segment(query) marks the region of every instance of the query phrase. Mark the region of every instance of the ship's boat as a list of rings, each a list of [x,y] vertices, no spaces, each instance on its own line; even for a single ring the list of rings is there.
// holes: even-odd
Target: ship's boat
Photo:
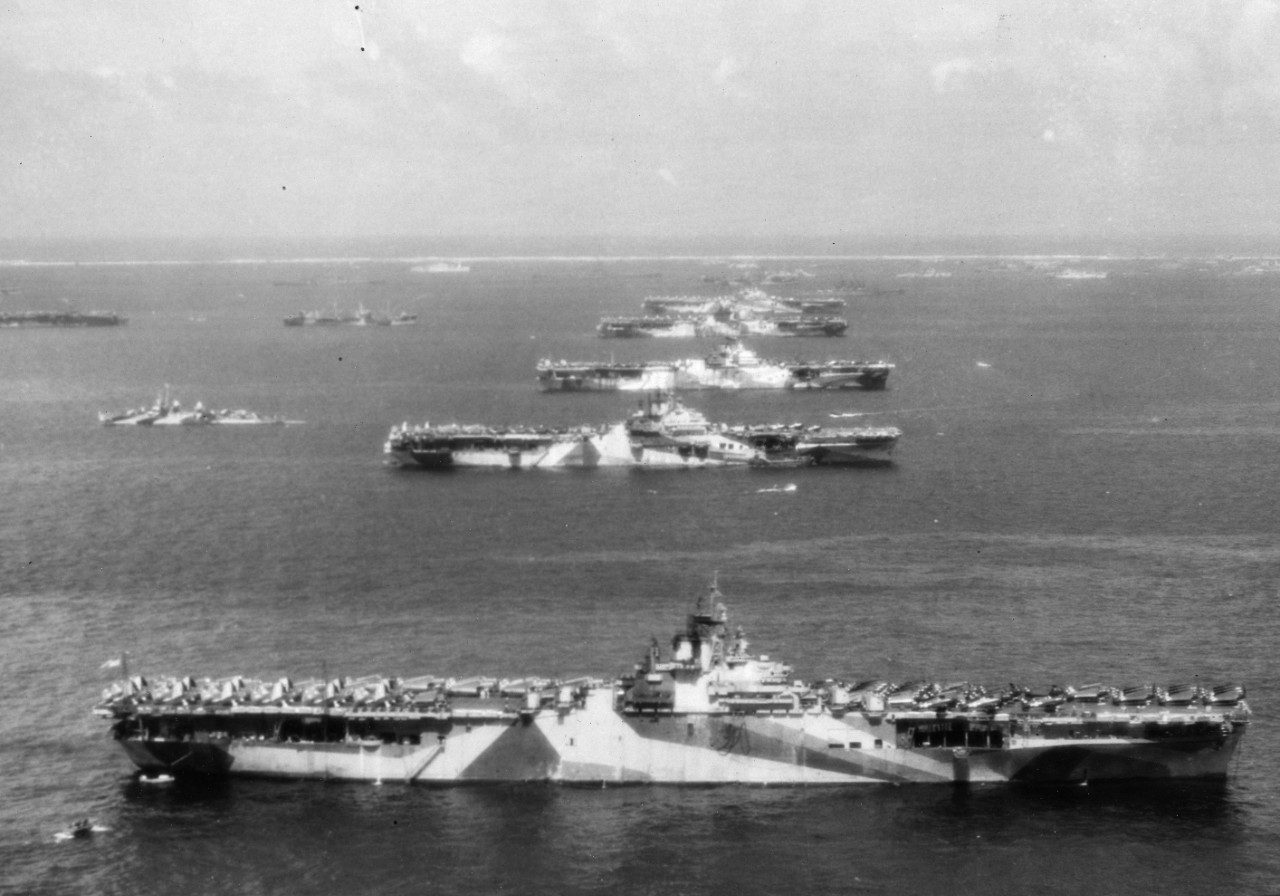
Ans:
[[[396,465],[432,468],[479,467],[510,469],[533,469],[573,467],[694,468],[717,466],[806,466],[818,464],[887,464],[902,431],[892,427],[834,428],[774,425],[730,426],[712,422],[668,393],[654,393],[644,396],[638,409],[622,422],[596,428],[500,427],[452,424],[440,425],[403,423],[391,429],[383,451]]]
[[[1073,699],[1074,688],[988,690],[965,682],[849,683],[834,677],[807,684],[782,662],[751,653],[742,629],[733,627],[715,586],[696,605],[665,655],[655,638],[640,662],[617,678],[470,677],[341,678],[295,684],[289,680],[127,678],[109,688],[94,712],[111,722],[111,733],[143,775],[189,777],[229,775],[439,783],[541,781],[574,783],[749,784],[998,783],[1062,784],[1132,779],[1225,778],[1251,718],[1241,685],[1222,686],[1183,705],[1127,704]]]
[[[558,361],[543,359],[537,365],[538,386],[544,391],[631,391],[729,389],[797,389],[884,388],[894,365],[887,362],[836,360],[821,362],[784,362],[764,360],[737,339],[727,339],[714,352],[704,357],[672,361],[651,361],[638,363]]]
[[[75,821],[63,831],[54,834],[54,841],[63,841],[75,839],[87,839],[96,833],[109,831],[108,828],[95,824],[91,819],[83,818]]]

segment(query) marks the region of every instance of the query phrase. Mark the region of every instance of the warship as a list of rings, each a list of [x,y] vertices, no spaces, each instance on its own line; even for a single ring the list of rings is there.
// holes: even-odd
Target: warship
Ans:
[[[730,389],[841,389],[846,388],[883,389],[894,364],[884,361],[838,360],[789,362],[764,360],[737,340],[726,340],[713,353],[701,358],[633,363],[541,359],[537,365],[538,386],[544,391],[628,391]]]
[[[794,297],[771,296],[758,289],[747,289],[734,295],[709,297],[692,295],[660,296],[647,296],[642,301],[642,308],[646,314],[699,318],[710,316],[731,316],[748,317],[772,314],[793,315],[797,313],[808,314],[825,314],[845,308],[846,300],[837,294]]]
[[[119,326],[128,323],[126,318],[112,311],[29,310],[0,312],[0,327],[92,327]]]
[[[125,676],[106,691],[95,709],[144,779],[239,776],[442,784],[533,781],[572,784],[760,785],[957,784],[1019,783],[1061,785],[1137,779],[1225,779],[1251,718],[1242,685],[1110,688],[1104,686],[988,689],[966,683],[849,682],[836,677],[804,683],[782,662],[752,653],[741,627],[733,629],[716,585],[699,600],[665,655],[655,639],[635,667],[614,678],[380,677],[292,680]]]
[[[603,338],[685,338],[700,335],[700,326],[693,321],[670,316],[659,315],[636,317],[604,317],[597,326],[597,333]]]
[[[817,297],[811,300],[772,296],[757,288],[748,288],[728,296],[648,296],[642,301],[643,315],[638,317],[604,317],[597,328],[598,335],[608,338],[661,337],[688,337],[795,336],[822,337],[843,336],[848,326],[847,320],[829,314],[844,306],[844,300],[834,296]]]
[[[638,409],[623,422],[597,427],[499,427],[467,424],[411,425],[406,422],[392,428],[384,445],[384,453],[395,465],[439,469],[470,467],[509,469],[538,469],[614,467],[680,469],[732,466],[762,467],[888,464],[901,432],[897,427],[828,427],[797,424],[733,425],[714,423],[670,394],[658,392],[644,396]]]
[[[184,409],[180,401],[172,398],[167,387],[151,405],[115,412],[99,412],[98,418],[100,423],[107,426],[150,426],[155,427],[221,425],[281,425],[292,422],[280,416],[268,416],[242,409],[212,409],[199,402],[189,409]]]
[[[664,338],[767,336],[820,337],[836,337],[845,335],[849,323],[843,318],[790,312],[782,315],[754,316],[734,316],[718,313],[702,317],[670,314],[633,317],[604,317],[597,326],[597,334],[603,338]]]
[[[313,311],[300,311],[283,319],[284,326],[395,326],[413,324],[417,323],[418,314],[406,312],[379,314],[361,306],[354,310]]]

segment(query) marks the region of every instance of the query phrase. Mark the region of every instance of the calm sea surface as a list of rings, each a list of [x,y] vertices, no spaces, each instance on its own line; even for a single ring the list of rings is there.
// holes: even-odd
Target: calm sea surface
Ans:
[[[730,272],[722,261],[473,261],[471,274],[426,275],[410,261],[0,266],[0,308],[113,308],[131,319],[120,329],[0,329],[0,892],[56,894],[741,893],[1280,893],[1280,745],[1272,708],[1280,691],[1280,273],[1248,274],[1245,264],[1098,260],[1106,279],[1055,279],[1036,266],[979,259],[776,261],[814,273],[813,288],[851,277],[894,292],[851,300],[847,339],[754,341],[765,358],[884,357],[898,364],[886,392],[696,394],[688,402],[721,422],[832,422],[835,413],[903,428],[895,466],[883,469],[423,473],[384,466],[381,445],[393,422],[597,424],[621,420],[636,401],[627,395],[544,395],[534,385],[537,358],[675,358],[711,350],[698,340],[600,341],[593,332],[600,315],[637,313],[643,295],[717,292],[699,278]],[[797,677],[930,677],[1002,683],[1245,681],[1256,716],[1229,784],[1035,791],[1002,788],[433,788],[246,781],[143,789],[92,708],[111,675],[101,664],[127,650],[131,672],[207,675],[614,674],[630,669],[654,634],[664,641],[717,571],[735,624],[745,625],[756,649],[794,664]],[[305,422],[281,428],[102,428],[96,415],[149,403],[166,384],[185,404],[248,409]],[[360,306],[420,313],[417,327],[285,329],[287,313]],[[88,841],[55,842],[54,833],[81,815],[111,829]]]

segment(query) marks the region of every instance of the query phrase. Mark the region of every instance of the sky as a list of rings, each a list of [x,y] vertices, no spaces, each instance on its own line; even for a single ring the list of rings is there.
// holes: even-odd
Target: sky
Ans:
[[[470,237],[561,239],[591,234],[615,241],[806,238],[839,248],[867,239],[1010,236],[1026,240],[1280,237],[1280,1],[1135,0],[1003,2],[540,2],[338,0],[163,0],[0,0],[0,239]]]

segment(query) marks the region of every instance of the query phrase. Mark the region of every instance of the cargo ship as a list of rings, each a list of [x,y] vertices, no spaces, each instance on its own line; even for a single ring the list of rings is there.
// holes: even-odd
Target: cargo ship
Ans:
[[[399,466],[447,469],[471,467],[509,469],[538,469],[610,467],[678,469],[732,466],[775,467],[788,466],[889,464],[901,431],[895,427],[834,427],[791,425],[730,425],[715,423],[668,393],[655,393],[644,397],[638,409],[623,422],[593,428],[507,427],[449,424],[398,425],[392,428],[383,449],[389,460]]]
[[[832,360],[821,362],[786,362],[763,360],[739,341],[729,339],[706,357],[663,362],[620,363],[597,361],[585,362],[543,359],[537,365],[538,386],[544,391],[629,391],[731,389],[839,389],[846,388],[883,389],[894,364],[882,361]]]
[[[0,327],[95,327],[118,326],[127,324],[127,318],[111,311],[90,311],[84,312],[40,310],[28,310],[13,312],[0,312]]]
[[[697,603],[664,656],[655,638],[635,667],[615,678],[381,677],[292,680],[126,677],[107,690],[94,712],[111,723],[111,734],[146,779],[235,776],[443,784],[521,782],[580,784],[754,785],[955,784],[1017,783],[1063,785],[1138,779],[1225,779],[1250,721],[1243,686],[1101,687],[990,690],[966,683],[852,682],[833,677],[805,683],[778,659],[752,654],[742,628],[733,628],[715,585]]]

